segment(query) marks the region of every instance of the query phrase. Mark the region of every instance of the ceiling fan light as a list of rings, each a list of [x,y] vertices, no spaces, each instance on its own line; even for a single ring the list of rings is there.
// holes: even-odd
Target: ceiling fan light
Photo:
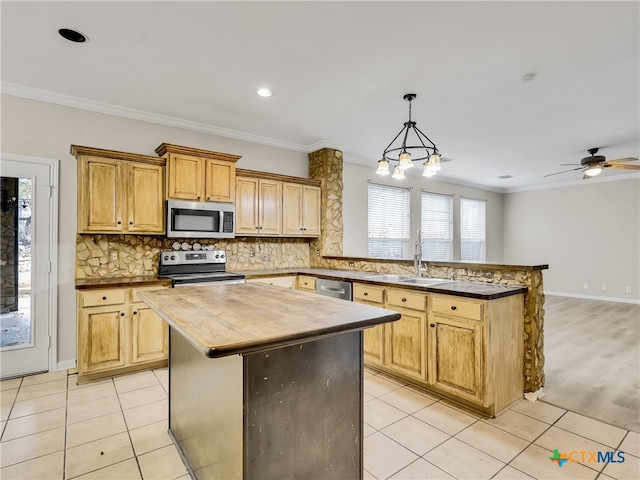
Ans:
[[[390,173],[389,167],[389,163],[386,159],[382,159],[378,161],[378,168],[376,172],[377,174],[382,175],[389,175]]]
[[[597,165],[595,166],[591,166],[587,168],[584,172],[584,174],[590,177],[593,177],[598,175],[602,172],[603,168]]]
[[[399,156],[399,163],[398,167],[402,170],[407,169],[413,167],[413,164],[411,160],[411,156],[408,152],[404,151]]]
[[[393,173],[392,178],[397,179],[404,179],[405,177],[404,170],[402,169],[398,166],[396,166]]]

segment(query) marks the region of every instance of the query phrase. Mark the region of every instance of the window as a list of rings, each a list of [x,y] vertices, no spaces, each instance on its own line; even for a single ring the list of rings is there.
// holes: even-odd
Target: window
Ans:
[[[374,184],[369,184],[368,189],[368,256],[378,258],[407,258],[409,238],[409,189]]]
[[[422,192],[421,199],[421,225],[422,247],[422,259],[436,261],[449,261],[453,259],[453,223],[452,219],[453,207],[452,196],[426,192]]]
[[[466,198],[461,198],[461,261],[486,261],[486,201]]]

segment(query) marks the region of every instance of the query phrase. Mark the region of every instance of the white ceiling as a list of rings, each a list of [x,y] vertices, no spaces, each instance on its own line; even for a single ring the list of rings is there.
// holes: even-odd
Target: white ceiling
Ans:
[[[381,153],[407,120],[407,104],[401,97],[414,91],[413,119],[452,162],[444,164],[439,180],[479,185],[500,191],[583,178],[580,171],[546,178],[542,175],[566,169],[560,163],[579,163],[589,147],[599,147],[606,158],[640,157],[640,2],[628,2],[455,2],[150,2],[1,2],[1,76],[3,92],[171,124],[308,152],[324,146],[342,149],[346,161],[375,167]],[[62,27],[80,30],[90,38],[86,44],[72,44],[56,33]],[[275,90],[275,96],[264,100],[254,93],[262,85]],[[601,176],[631,175],[628,170],[607,169]],[[537,75],[531,83],[522,82],[528,72]],[[509,174],[515,178],[502,181],[496,177]]]

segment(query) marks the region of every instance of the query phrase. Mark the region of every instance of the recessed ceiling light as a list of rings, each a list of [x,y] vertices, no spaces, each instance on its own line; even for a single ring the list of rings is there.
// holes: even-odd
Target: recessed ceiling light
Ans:
[[[63,28],[58,30],[58,33],[64,38],[72,42],[79,43],[83,43],[87,41],[87,37],[83,34],[75,30]]]
[[[529,83],[533,81],[535,79],[536,75],[535,73],[527,73],[529,74],[525,74],[522,78],[523,83]]]
[[[259,88],[256,93],[260,96],[263,97],[271,97],[274,93],[273,91],[267,88]]]

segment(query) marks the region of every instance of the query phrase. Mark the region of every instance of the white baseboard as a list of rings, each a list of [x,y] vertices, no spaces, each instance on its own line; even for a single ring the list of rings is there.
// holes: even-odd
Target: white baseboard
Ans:
[[[70,359],[72,360],[68,360],[62,361],[57,363],[56,367],[56,371],[58,371],[72,369],[76,368],[76,360],[74,359]]]
[[[589,295],[578,294],[561,292],[557,292],[545,291],[544,293],[545,295],[567,297],[584,299],[597,300],[622,303],[640,304],[640,300],[638,299],[621,298],[613,297],[609,297]]]

